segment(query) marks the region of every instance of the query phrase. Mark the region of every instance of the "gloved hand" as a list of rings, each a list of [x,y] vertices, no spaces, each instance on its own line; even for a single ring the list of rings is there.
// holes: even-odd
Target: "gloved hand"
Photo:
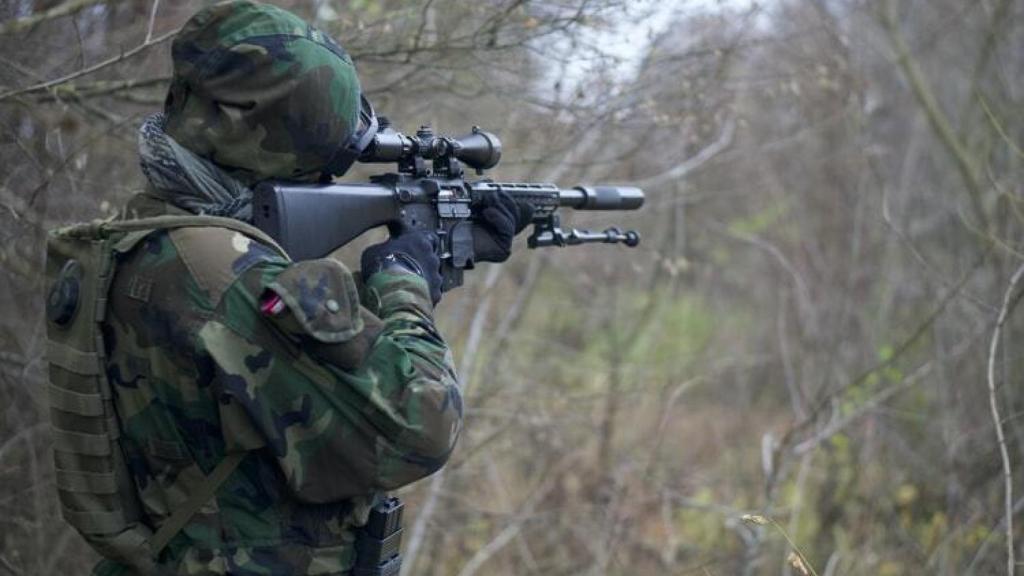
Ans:
[[[515,235],[522,231],[531,220],[534,209],[528,204],[516,202],[507,192],[499,191],[484,196],[478,204],[472,207],[473,215],[473,226],[472,231],[475,261],[504,262],[510,256],[512,241]]]
[[[438,254],[438,237],[434,233],[422,230],[405,230],[393,235],[389,240],[366,248],[361,257],[362,279],[366,281],[373,275],[384,270],[402,270],[419,275],[425,279],[428,285],[432,302],[435,306],[440,301],[442,280],[440,272],[440,260]]]

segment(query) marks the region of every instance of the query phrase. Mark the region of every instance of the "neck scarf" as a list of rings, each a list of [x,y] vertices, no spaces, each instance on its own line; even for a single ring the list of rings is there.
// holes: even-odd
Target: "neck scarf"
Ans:
[[[230,217],[245,221],[251,221],[252,190],[214,163],[195,154],[179,144],[165,132],[166,118],[164,114],[158,113],[147,117],[139,131],[138,143],[141,169],[158,196],[174,205],[197,214]]]

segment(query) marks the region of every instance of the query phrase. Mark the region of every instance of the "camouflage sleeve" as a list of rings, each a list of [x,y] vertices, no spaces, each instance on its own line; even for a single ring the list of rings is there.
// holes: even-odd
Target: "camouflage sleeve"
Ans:
[[[300,499],[312,502],[328,502],[402,486],[433,473],[445,463],[461,430],[462,405],[450,351],[433,324],[427,284],[412,274],[382,272],[370,278],[360,298],[351,274],[333,259],[290,264],[280,259],[269,259],[248,269],[228,290],[210,321],[201,329],[200,340],[216,371],[222,427],[229,449],[252,449],[263,445],[275,457],[292,490]],[[267,291],[282,295],[283,305],[267,308]]]

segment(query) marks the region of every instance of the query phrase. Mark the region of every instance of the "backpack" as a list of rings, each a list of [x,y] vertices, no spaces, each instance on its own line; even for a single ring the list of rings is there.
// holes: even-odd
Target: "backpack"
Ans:
[[[89,222],[52,230],[48,234],[46,268],[47,292],[47,359],[49,371],[49,401],[57,490],[63,517],[103,556],[145,575],[158,572],[157,558],[163,549],[200,507],[211,499],[219,486],[228,478],[246,454],[236,452],[226,456],[181,507],[153,532],[143,515],[136,488],[119,443],[120,425],[106,371],[105,350],[101,326],[105,319],[109,290],[121,255],[126,254],[153,231],[183,227],[208,226],[228,228],[258,240],[286,255],[284,251],[262,231],[234,219],[205,216],[161,216],[134,220]]]

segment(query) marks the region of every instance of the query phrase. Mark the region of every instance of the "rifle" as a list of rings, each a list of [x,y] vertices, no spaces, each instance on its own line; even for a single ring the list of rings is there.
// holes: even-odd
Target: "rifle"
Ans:
[[[465,181],[463,165],[475,169],[478,175],[497,165],[501,157],[501,142],[495,135],[475,127],[470,134],[459,138],[435,135],[429,126],[423,126],[413,137],[395,131],[385,117],[378,117],[381,126],[358,160],[365,163],[398,163],[397,172],[372,176],[369,183],[336,183],[304,184],[265,182],[254,190],[253,223],[276,240],[296,261],[322,257],[370,229],[386,224],[393,233],[404,228],[425,229],[436,232],[440,240],[440,254],[442,261],[442,292],[461,285],[463,270],[474,268],[471,208],[486,195],[504,191],[519,202],[532,205],[534,230],[528,239],[528,247],[567,246],[591,243],[621,243],[633,248],[639,244],[639,233],[611,227],[601,232],[561,228],[558,209],[593,210],[636,210],[644,204],[644,191],[634,187],[604,186],[579,186],[567,189],[548,183],[500,183],[489,180]]]

